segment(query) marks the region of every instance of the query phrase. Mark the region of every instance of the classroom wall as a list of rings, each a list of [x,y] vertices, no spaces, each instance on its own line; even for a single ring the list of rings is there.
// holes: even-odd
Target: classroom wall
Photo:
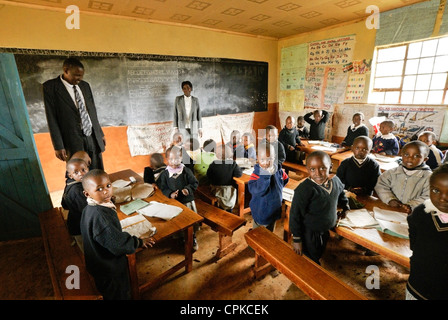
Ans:
[[[352,35],[356,35],[356,42],[353,54],[353,60],[373,59],[375,44],[376,29],[367,29],[364,20],[355,22],[342,24],[338,26],[325,28],[317,31],[305,33],[295,36],[282,39],[279,40],[277,56],[281,57],[281,49],[310,42]],[[340,143],[345,138],[333,136],[333,141]],[[369,72],[366,81],[366,92],[368,92],[370,74]],[[278,78],[280,79],[280,68],[281,60],[279,57],[278,62]],[[359,103],[367,103],[367,94],[365,94],[363,100]],[[277,81],[277,92],[280,93],[280,81]],[[296,119],[299,113],[292,113]],[[280,119],[276,120],[280,123]],[[280,125],[283,127],[284,123]]]
[[[278,112],[277,100],[277,40],[258,37],[241,35],[191,27],[150,23],[134,19],[121,18],[97,14],[80,14],[80,30],[68,30],[65,26],[65,21],[68,16],[63,10],[45,10],[32,7],[10,5],[0,5],[0,47],[108,52],[118,52],[209,57],[262,61],[269,62],[268,95],[268,111],[255,113],[254,128],[256,132],[270,124],[275,123]],[[104,127],[104,131],[107,139],[106,151],[103,155],[106,171],[111,172],[129,168],[137,172],[143,172],[143,168],[148,165],[149,156],[131,157],[127,144],[126,127]],[[49,134],[35,134],[36,144],[46,180],[50,192],[63,189],[64,185],[64,163],[55,158]]]

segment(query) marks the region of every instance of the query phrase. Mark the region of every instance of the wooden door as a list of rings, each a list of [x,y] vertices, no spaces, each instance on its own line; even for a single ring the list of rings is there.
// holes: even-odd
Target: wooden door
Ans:
[[[38,214],[53,207],[38,156],[20,80],[13,54],[0,53],[0,240],[21,239],[41,235]]]

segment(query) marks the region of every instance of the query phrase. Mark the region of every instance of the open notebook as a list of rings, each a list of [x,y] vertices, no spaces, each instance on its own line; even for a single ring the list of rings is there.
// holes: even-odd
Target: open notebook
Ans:
[[[375,207],[373,209],[373,213],[371,213],[365,209],[353,210],[348,211],[346,217],[338,222],[338,226],[342,226],[350,228],[376,228],[381,231],[397,237],[408,239],[409,238],[407,218],[406,214],[400,212],[382,209]]]

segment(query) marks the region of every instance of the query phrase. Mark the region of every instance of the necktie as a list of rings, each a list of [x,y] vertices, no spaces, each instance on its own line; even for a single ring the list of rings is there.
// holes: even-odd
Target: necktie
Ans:
[[[76,86],[73,86],[74,90],[75,99],[77,103],[80,114],[82,126],[83,134],[84,132],[85,136],[90,136],[92,132],[92,126],[89,115],[87,111],[79,93],[76,88]]]

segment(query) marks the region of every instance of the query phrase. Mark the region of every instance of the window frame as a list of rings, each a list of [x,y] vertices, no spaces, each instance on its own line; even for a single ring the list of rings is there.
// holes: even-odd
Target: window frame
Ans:
[[[409,46],[414,43],[423,43],[426,41],[435,40],[439,40],[443,38],[448,38],[448,36],[443,36],[439,37],[435,37],[413,41],[380,46],[375,46],[372,68],[371,81],[370,79],[371,89],[369,90],[368,103],[373,103],[387,105],[448,105],[448,98],[447,94],[448,88],[448,71],[442,72],[434,72],[435,61],[436,57],[447,56],[448,58],[448,54],[441,55],[437,55],[437,47],[433,56],[425,57],[421,57],[421,51],[419,57],[408,58],[409,50]],[[403,84],[406,76],[417,76],[426,74],[431,75],[431,78],[428,90],[416,90],[416,87],[412,90],[403,90]],[[403,61],[403,67],[400,75],[382,76],[376,77],[378,63],[400,62]],[[405,51],[403,59],[378,62],[378,57],[381,50],[393,48],[405,46]],[[393,88],[375,88],[375,82],[379,79],[393,78],[394,77],[400,77],[400,86]],[[433,75],[442,73],[445,74],[445,85],[442,89],[431,90],[431,82]],[[425,58],[434,58],[434,60],[431,73],[424,73],[420,74],[418,73],[421,59]],[[428,98],[431,91],[443,91],[443,94],[440,103],[428,103]],[[409,60],[414,60],[419,59],[419,64],[416,73],[406,74],[406,68]],[[415,93],[420,91],[427,91],[428,95],[425,103],[414,103]],[[385,97],[387,92],[399,92],[398,102],[394,103],[389,103],[385,102]],[[411,103],[401,103],[402,99],[403,91],[405,92],[412,91],[414,94]],[[377,93],[380,92],[384,92],[382,102],[371,102],[370,98],[372,93]]]

